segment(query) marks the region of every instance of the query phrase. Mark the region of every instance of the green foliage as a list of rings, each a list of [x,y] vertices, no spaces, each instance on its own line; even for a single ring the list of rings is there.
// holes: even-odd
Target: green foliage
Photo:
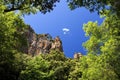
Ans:
[[[85,7],[87,9],[91,12],[97,11],[99,15],[100,14],[106,14],[106,10],[110,10],[112,12],[110,13],[115,13],[120,16],[119,13],[120,15],[120,5],[119,7],[120,1],[118,0],[67,0],[69,8],[73,10],[74,9],[81,7]]]
[[[100,53],[100,48],[103,44],[101,40],[100,41],[101,37],[100,27],[98,27],[97,22],[93,23],[94,22],[87,22],[89,23],[84,25],[84,29],[86,33],[86,36],[89,36],[91,38],[87,41],[85,41],[87,42],[83,44],[88,51],[88,53],[95,53],[93,54],[97,53],[96,54]]]
[[[61,52],[58,50],[51,50],[49,54],[48,55],[44,54],[42,54],[42,57],[47,60],[50,61],[50,60],[61,61],[65,61],[66,59],[66,58],[63,52]]]
[[[90,11],[99,10],[102,6],[102,8],[106,7],[104,6],[111,3],[110,2],[114,1],[112,0],[107,1],[105,0],[100,0],[102,1],[98,0],[68,0],[69,4],[69,6],[72,6],[74,8],[80,7],[84,7],[90,10]]]
[[[56,50],[54,51],[52,51],[48,54],[42,54],[38,56],[34,57],[34,58],[27,62],[27,66],[25,70],[22,70],[20,77],[20,79],[25,80],[36,80],[34,79],[40,80],[38,79],[43,80],[67,80],[69,73],[69,68],[70,68],[68,64],[67,65],[65,61],[67,60],[63,54],[63,53]]]
[[[103,61],[104,55],[97,56],[93,54],[88,54],[88,55],[83,57],[81,60],[81,64],[82,76],[81,80],[89,80],[87,79],[92,80],[119,80],[118,77],[114,71],[111,65],[110,66],[108,62],[107,64],[104,60]]]
[[[24,13],[27,14],[33,13],[34,14],[38,12],[39,10],[42,14],[43,13],[49,12],[54,9],[52,8],[55,7],[55,3],[60,1],[58,0],[1,0],[2,2],[2,4],[6,5],[6,7],[4,11],[5,12],[15,11],[18,10],[24,14]]]
[[[38,57],[35,57],[29,61],[28,61],[26,69],[21,72],[21,74],[20,79],[23,80],[50,80],[50,78],[53,73],[54,72],[50,71],[49,70],[50,63],[44,60],[44,58],[43,60],[41,56],[36,56]]]
[[[87,65],[87,68],[84,69],[83,72],[82,78],[86,80],[86,79],[95,80],[93,79],[102,80],[119,80],[120,78],[120,67],[119,69],[120,63],[120,57],[119,59],[120,55],[120,48],[119,50],[120,42],[120,34],[119,36],[120,30],[120,26],[119,28],[120,24],[119,25],[120,21],[119,17],[116,16],[116,15],[113,15],[106,17],[104,21],[100,26],[95,22],[87,22],[89,23],[84,25],[84,29],[86,33],[86,36],[89,36],[89,40],[84,43],[83,46],[86,46],[84,47],[88,50],[88,54],[86,58],[86,59],[83,60],[84,65]],[[86,60],[90,60],[89,59],[93,61],[88,61]],[[83,67],[84,68],[83,64],[81,64]],[[94,57],[90,57],[90,55],[92,56]]]
[[[114,15],[110,17],[106,17],[105,21],[101,24],[103,25],[98,26],[96,22],[95,23],[91,22],[87,22],[89,23],[84,25],[84,29],[86,33],[86,36],[89,36],[90,38],[87,42],[83,44],[88,51],[88,53],[91,52],[89,53],[94,53],[98,54],[103,52],[105,53],[104,49],[105,50],[107,50],[111,48],[112,51],[114,51],[116,47],[116,49],[117,49],[119,45],[119,37],[120,39],[119,35],[120,31],[119,30],[120,28],[119,27],[120,23],[119,25],[120,20],[119,19],[117,16]],[[107,47],[108,45],[108,49]],[[114,49],[112,49],[113,47]]]
[[[81,66],[79,65],[81,65],[81,61],[79,60],[72,59],[74,60],[69,60],[69,65],[70,67],[69,72],[69,76],[68,80],[80,80],[82,76]]]
[[[18,64],[14,61],[17,61],[18,60],[15,55],[17,54],[15,53],[19,53],[18,51],[20,50],[16,47],[24,43],[19,36],[23,35],[22,34],[22,32],[18,32],[18,29],[22,29],[24,30],[26,26],[23,21],[19,15],[14,13],[15,12],[5,13],[5,14],[3,13],[5,8],[5,6],[0,3],[0,7],[1,5],[0,10],[0,80],[16,80],[19,75],[19,69],[21,68],[17,68],[18,66],[14,64]],[[22,64],[21,65],[22,67]]]

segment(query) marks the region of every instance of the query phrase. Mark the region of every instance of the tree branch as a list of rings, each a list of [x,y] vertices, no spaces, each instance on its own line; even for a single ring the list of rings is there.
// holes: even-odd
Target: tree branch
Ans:
[[[12,8],[10,9],[5,9],[4,12],[9,12],[17,10],[20,10],[20,8]]]
[[[8,12],[19,10],[24,10],[29,8],[30,7],[23,8],[19,7],[17,8],[5,9],[4,11],[5,13]]]

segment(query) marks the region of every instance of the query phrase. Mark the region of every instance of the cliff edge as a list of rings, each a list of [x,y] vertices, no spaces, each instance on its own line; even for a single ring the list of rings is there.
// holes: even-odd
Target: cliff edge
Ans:
[[[51,49],[52,50],[57,49],[62,52],[63,52],[62,42],[59,37],[60,36],[58,36],[53,39],[51,35],[49,34],[36,34],[33,29],[29,26],[28,29],[25,30],[23,36],[25,36],[25,37],[27,41],[27,49],[26,47],[23,49],[25,53],[29,54],[33,56],[35,55],[49,53]]]

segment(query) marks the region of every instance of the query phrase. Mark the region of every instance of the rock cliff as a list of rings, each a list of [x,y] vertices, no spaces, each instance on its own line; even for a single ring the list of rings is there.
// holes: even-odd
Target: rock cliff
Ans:
[[[74,59],[78,59],[82,58],[83,54],[82,56],[82,53],[75,53],[74,55]]]
[[[27,50],[26,48],[24,52],[33,56],[36,55],[44,53],[42,54],[46,53],[50,53],[48,52],[53,49],[57,49],[61,51],[62,53],[63,51],[62,42],[58,36],[53,39],[49,34],[36,34],[32,28],[31,27],[27,27],[29,28],[25,30],[24,34],[26,37],[27,43],[28,45]]]

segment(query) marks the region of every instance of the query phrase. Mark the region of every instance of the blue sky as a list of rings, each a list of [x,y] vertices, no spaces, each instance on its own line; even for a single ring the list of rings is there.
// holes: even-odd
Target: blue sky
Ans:
[[[69,9],[65,0],[61,0],[60,3],[57,3],[55,8],[54,9],[54,10],[49,13],[45,14],[38,13],[34,15],[25,16],[24,19],[24,21],[32,27],[36,33],[40,34],[43,33],[48,33],[54,38],[55,36],[59,36],[61,38],[63,46],[64,52],[67,57],[73,57],[74,53],[77,52],[81,52],[83,54],[87,53],[85,52],[87,51],[83,48],[82,43],[86,41],[88,39],[85,36],[85,34],[83,30],[83,24],[87,23],[89,21],[98,21],[99,24],[102,23],[103,19],[102,20],[96,12],[92,13],[91,13],[87,10],[84,8],[82,8],[76,9],[72,11]]]

